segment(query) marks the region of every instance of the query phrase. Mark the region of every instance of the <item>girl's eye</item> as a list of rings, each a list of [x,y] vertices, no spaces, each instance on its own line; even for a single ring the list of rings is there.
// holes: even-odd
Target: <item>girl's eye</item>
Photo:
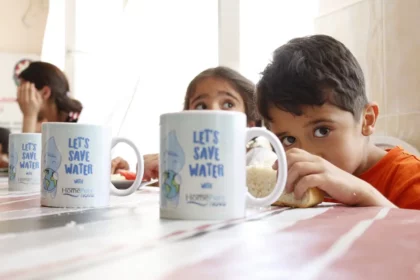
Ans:
[[[281,141],[283,145],[283,146],[287,147],[293,145],[295,143],[296,139],[295,137],[290,136],[286,136],[282,138]]]
[[[206,110],[207,106],[205,104],[201,103],[199,105],[198,103],[195,107],[195,110]]]
[[[328,136],[329,132],[330,134],[330,129],[325,127],[323,127],[315,129],[314,134],[314,136],[318,138],[322,138]]]
[[[229,102],[225,102],[224,104],[223,102],[223,109],[230,109],[234,107],[233,103]]]

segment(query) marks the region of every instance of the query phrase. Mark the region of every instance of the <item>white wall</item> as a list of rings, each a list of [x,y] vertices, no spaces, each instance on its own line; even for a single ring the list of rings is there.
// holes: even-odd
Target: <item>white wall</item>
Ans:
[[[21,131],[21,126],[22,116],[18,105],[15,100],[16,96],[16,86],[13,77],[15,64],[22,59],[26,59],[39,60],[42,46],[43,37],[48,11],[48,0],[19,0],[15,1],[5,0],[0,0],[0,97],[0,126],[9,128],[15,132]]]
[[[15,64],[22,59],[39,60],[39,56],[35,54],[30,54],[8,53],[0,52],[0,121],[0,127],[10,128],[13,132],[21,132],[22,124],[22,115],[17,103],[15,100],[16,98],[16,85],[13,78]]]
[[[48,0],[0,0],[0,52],[17,53],[29,53],[40,54],[41,52],[43,36],[47,18],[49,2]]]

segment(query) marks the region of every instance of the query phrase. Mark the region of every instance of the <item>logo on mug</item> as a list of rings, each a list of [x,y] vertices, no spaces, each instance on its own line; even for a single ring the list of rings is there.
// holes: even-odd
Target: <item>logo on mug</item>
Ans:
[[[64,187],[66,188],[62,188],[62,192],[64,196],[65,195],[77,198],[77,197],[86,198],[90,198],[95,197],[93,190],[94,189],[86,188],[82,188],[68,187]]]
[[[45,144],[43,152],[44,152],[44,165],[45,169],[43,171],[43,184],[42,193],[45,197],[45,195],[50,194],[52,198],[55,198],[57,192],[58,176],[58,170],[61,164],[61,154],[56,144],[54,137],[50,137]]]
[[[208,207],[225,207],[226,205],[225,197],[222,195],[202,194],[186,194],[185,197],[187,204],[193,204],[204,207],[210,206]]]

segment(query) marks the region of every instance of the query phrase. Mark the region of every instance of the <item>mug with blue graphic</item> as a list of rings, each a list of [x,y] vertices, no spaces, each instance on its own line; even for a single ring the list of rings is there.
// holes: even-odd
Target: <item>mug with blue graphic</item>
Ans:
[[[160,195],[160,217],[172,219],[200,219],[204,220],[244,218],[247,205],[261,207],[269,206],[276,201],[284,191],[287,175],[286,155],[282,145],[276,136],[268,130],[261,128],[247,128],[246,115],[240,112],[224,111],[188,111],[165,114],[160,117],[160,165],[159,169]],[[263,136],[269,140],[275,151],[279,162],[278,176],[276,184],[271,194],[262,198],[255,198],[248,191],[246,185],[246,145],[252,138]]]
[[[41,133],[14,133],[9,135],[9,159],[8,182],[9,191],[39,191],[40,182],[41,158],[41,152],[42,148],[41,141]]]
[[[104,207],[109,205],[110,191],[112,195],[123,196],[131,194],[139,188],[143,177],[143,158],[136,146],[129,140],[125,138],[112,138],[110,127],[98,125],[67,123],[43,123],[42,128],[42,136],[41,185],[41,205],[53,207]],[[131,187],[124,190],[117,189],[111,182],[111,149],[119,143],[127,143],[134,151],[138,161],[137,176]]]

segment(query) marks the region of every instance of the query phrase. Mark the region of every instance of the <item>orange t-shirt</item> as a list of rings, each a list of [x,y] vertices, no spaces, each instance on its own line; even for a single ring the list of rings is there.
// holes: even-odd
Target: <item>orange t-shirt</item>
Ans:
[[[359,176],[359,178],[367,182],[373,186],[387,198],[398,207],[412,209],[420,209],[420,159],[415,156],[408,153],[399,147],[396,147],[388,151],[388,152],[381,160],[368,170]]]

